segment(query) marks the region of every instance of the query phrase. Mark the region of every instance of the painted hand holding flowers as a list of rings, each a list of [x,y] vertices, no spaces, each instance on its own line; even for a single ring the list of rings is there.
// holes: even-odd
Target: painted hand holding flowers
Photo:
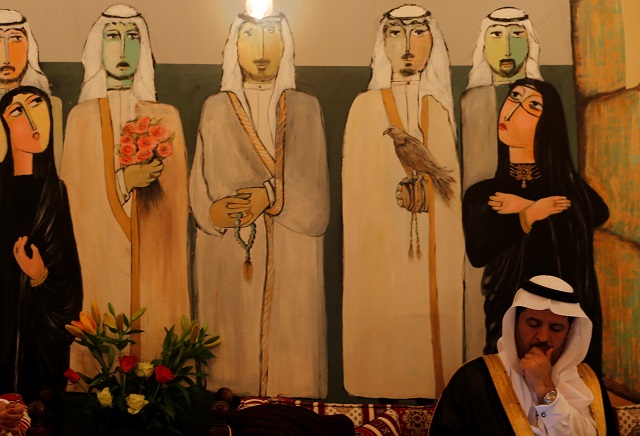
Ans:
[[[90,414],[97,423],[97,433],[106,435],[155,434],[166,432],[173,434],[181,434],[176,425],[179,415],[185,416],[191,393],[198,389],[195,378],[205,375],[196,371],[196,364],[205,369],[209,359],[215,357],[210,349],[221,343],[219,337],[207,334],[207,324],[201,327],[196,319],[190,322],[183,315],[181,335],[174,333],[175,327],[165,328],[166,335],[160,357],[150,362],[139,362],[137,356],[126,353],[128,346],[135,343],[134,336],[143,332],[133,328],[133,323],[145,313],[144,307],[129,319],[124,313],[117,314],[110,303],[108,313],[102,314],[94,302],[91,307],[91,316],[81,312],[79,321],[74,321],[65,327],[76,337],[76,342],[88,349],[98,365],[99,373],[92,377],[78,373],[71,368],[64,373],[70,384],[79,384],[89,397]]]

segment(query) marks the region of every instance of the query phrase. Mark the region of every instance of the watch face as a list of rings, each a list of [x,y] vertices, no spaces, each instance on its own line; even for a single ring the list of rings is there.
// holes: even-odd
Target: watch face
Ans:
[[[549,392],[544,396],[543,401],[544,404],[548,405],[554,402],[557,397],[557,391],[555,390]]]

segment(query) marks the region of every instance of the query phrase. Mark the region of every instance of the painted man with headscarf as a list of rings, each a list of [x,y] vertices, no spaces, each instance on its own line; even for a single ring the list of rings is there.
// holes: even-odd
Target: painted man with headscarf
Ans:
[[[208,98],[203,107],[190,181],[190,199],[197,226],[195,271],[198,296],[199,319],[210,324],[224,339],[208,377],[209,387],[227,386],[240,395],[282,395],[316,398],[325,396],[327,388],[326,326],[323,269],[323,243],[329,217],[329,194],[326,146],[321,109],[316,98],[295,89],[294,48],[290,28],[283,14],[273,13],[259,20],[242,13],[234,21],[224,50],[221,92]]]
[[[147,307],[147,315],[142,317],[140,327],[146,333],[136,338],[137,344],[129,351],[143,361],[149,361],[159,355],[164,337],[164,328],[179,323],[181,316],[189,313],[187,258],[187,224],[188,206],[186,153],[179,114],[174,107],[156,101],[153,60],[147,26],[141,14],[130,6],[116,5],[104,11],[92,28],[86,42],[82,58],[85,74],[78,105],[69,114],[61,175],[67,186],[85,289],[84,306],[86,312],[93,300],[104,310],[110,301],[117,311],[132,314],[142,307]],[[77,370],[93,369],[92,357],[74,345],[72,352],[72,367]],[[131,155],[131,141],[137,135],[142,135],[137,144],[138,154]],[[172,143],[173,153],[158,154],[165,143]],[[152,157],[141,155],[148,148],[155,150]]]
[[[63,127],[62,104],[60,98],[52,96],[50,82],[40,67],[38,46],[26,18],[18,11],[6,9],[0,9],[0,96],[21,85],[26,86],[33,86],[43,90],[50,96],[53,117],[54,151],[55,164],[59,171],[63,142]]]
[[[478,38],[473,52],[472,63],[467,89],[461,97],[461,134],[463,170],[463,192],[475,183],[494,177],[498,163],[497,117],[501,104],[505,99],[508,91],[508,85],[521,78],[528,77],[542,80],[539,69],[538,62],[540,48],[537,36],[527,14],[519,9],[511,7],[504,7],[491,12],[482,22]],[[484,323],[483,302],[481,287],[483,268],[475,268],[466,260],[465,265],[465,322],[467,358],[481,355],[484,342],[484,333],[481,327]]]
[[[372,77],[368,91],[358,96],[351,107],[344,136],[343,169],[344,275],[343,326],[344,380],[346,389],[351,395],[391,398],[436,398],[448,379],[462,362],[462,299],[464,246],[461,219],[460,172],[455,140],[455,130],[448,55],[444,39],[429,11],[417,5],[405,5],[387,12],[381,21],[372,62]],[[403,167],[394,149],[394,142],[382,133],[392,125],[412,136],[433,155],[437,164],[453,178],[451,198],[447,200],[434,191],[430,179],[414,177],[412,169]]]
[[[524,280],[503,320],[503,334],[498,343],[498,354],[487,355],[468,362],[457,371],[438,402],[430,427],[430,435],[466,435],[470,434],[505,435],[615,435],[617,431],[606,391],[593,370],[585,363],[581,363],[586,356],[591,338],[592,323],[580,306],[580,298],[568,283],[554,276],[541,275]]]

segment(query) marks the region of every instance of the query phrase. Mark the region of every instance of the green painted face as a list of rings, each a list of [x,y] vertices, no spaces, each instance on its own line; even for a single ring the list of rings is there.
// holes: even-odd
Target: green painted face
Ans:
[[[140,32],[136,24],[132,23],[113,22],[106,25],[103,31],[103,65],[108,75],[110,87],[131,87],[133,76],[137,70],[140,56],[141,46]]]
[[[511,82],[523,77],[525,72],[523,67],[528,55],[528,44],[527,31],[523,26],[516,24],[510,24],[508,25],[494,25],[488,28],[485,34],[485,42],[484,55],[494,75],[494,81],[503,82],[507,79]]]

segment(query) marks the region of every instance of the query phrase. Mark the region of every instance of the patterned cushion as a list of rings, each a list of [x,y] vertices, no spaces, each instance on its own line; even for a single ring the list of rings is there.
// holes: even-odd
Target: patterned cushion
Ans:
[[[309,402],[279,397],[246,397],[241,400],[240,409],[262,404],[280,404],[304,407],[322,415],[344,414],[352,420],[356,428],[361,427],[392,410],[397,414],[399,425],[399,434],[409,436],[426,436],[436,405],[426,406],[413,406],[370,404],[349,404],[314,402]]]
[[[615,408],[618,422],[619,434],[622,436],[640,436],[640,404],[633,404],[635,405],[623,406]]]
[[[393,409],[389,409],[384,413],[373,420],[355,429],[355,434],[358,436],[400,436],[401,434],[400,424],[398,414]]]

